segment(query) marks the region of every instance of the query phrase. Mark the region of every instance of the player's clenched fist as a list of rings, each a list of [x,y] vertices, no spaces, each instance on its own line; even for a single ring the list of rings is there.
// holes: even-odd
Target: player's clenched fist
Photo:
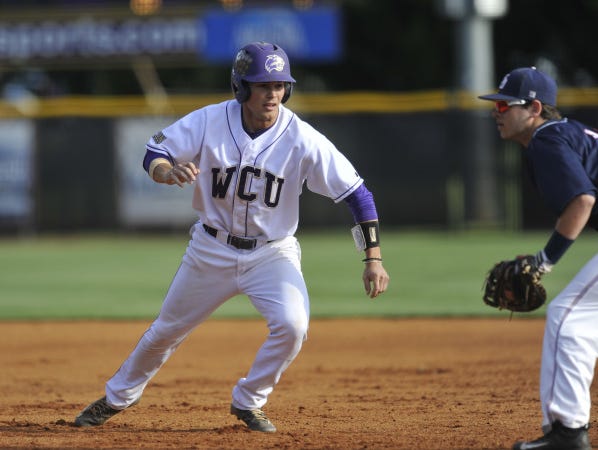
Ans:
[[[185,182],[190,184],[194,182],[199,171],[192,162],[187,162],[185,163],[177,164],[168,171],[166,175],[166,184],[176,184],[181,187],[182,187]]]
[[[171,185],[176,184],[181,187],[186,183],[190,184],[194,182],[199,171],[196,167],[193,162],[178,163],[173,166],[167,160],[156,165],[152,174],[152,178],[157,182]]]

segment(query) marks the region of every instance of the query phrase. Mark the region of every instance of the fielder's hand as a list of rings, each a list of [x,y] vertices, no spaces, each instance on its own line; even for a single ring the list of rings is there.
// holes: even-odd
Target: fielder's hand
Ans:
[[[485,279],[483,300],[487,305],[500,309],[505,309],[515,312],[528,312],[536,310],[545,303],[547,295],[546,291],[541,281],[541,277],[545,273],[546,269],[539,265],[539,260],[532,255],[524,255],[512,260],[498,262],[489,271]]]

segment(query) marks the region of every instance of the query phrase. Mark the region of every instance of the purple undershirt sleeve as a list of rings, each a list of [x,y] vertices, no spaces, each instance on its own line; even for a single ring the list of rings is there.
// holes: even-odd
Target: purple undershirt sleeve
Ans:
[[[355,191],[345,198],[345,200],[351,212],[356,223],[368,221],[377,220],[378,217],[374,200],[373,195],[366,187],[363,182]]]
[[[165,158],[169,160],[170,160],[171,164],[173,164],[172,158],[168,157],[162,153],[155,152],[151,150],[147,149],[143,161],[143,167],[147,173],[149,171],[149,167],[151,163],[152,160],[159,158]]]

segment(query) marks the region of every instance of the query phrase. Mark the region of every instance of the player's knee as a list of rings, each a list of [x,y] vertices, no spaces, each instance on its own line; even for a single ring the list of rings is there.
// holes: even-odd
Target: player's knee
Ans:
[[[308,322],[306,319],[298,318],[292,318],[280,322],[274,326],[271,327],[271,335],[279,335],[289,342],[303,342],[307,333]]]
[[[155,324],[145,333],[144,338],[148,343],[150,348],[154,350],[167,349],[174,346],[178,346],[187,334],[186,330],[178,330],[171,327],[157,326]]]

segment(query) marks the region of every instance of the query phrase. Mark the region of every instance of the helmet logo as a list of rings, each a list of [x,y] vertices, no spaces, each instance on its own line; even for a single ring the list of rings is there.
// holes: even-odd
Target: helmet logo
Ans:
[[[268,55],[265,61],[264,67],[267,72],[270,73],[273,71],[281,72],[284,70],[285,62],[283,58],[278,55],[272,54],[274,55]]]
[[[508,82],[509,74],[505,75],[499,86],[499,89],[503,89],[507,83]]]

